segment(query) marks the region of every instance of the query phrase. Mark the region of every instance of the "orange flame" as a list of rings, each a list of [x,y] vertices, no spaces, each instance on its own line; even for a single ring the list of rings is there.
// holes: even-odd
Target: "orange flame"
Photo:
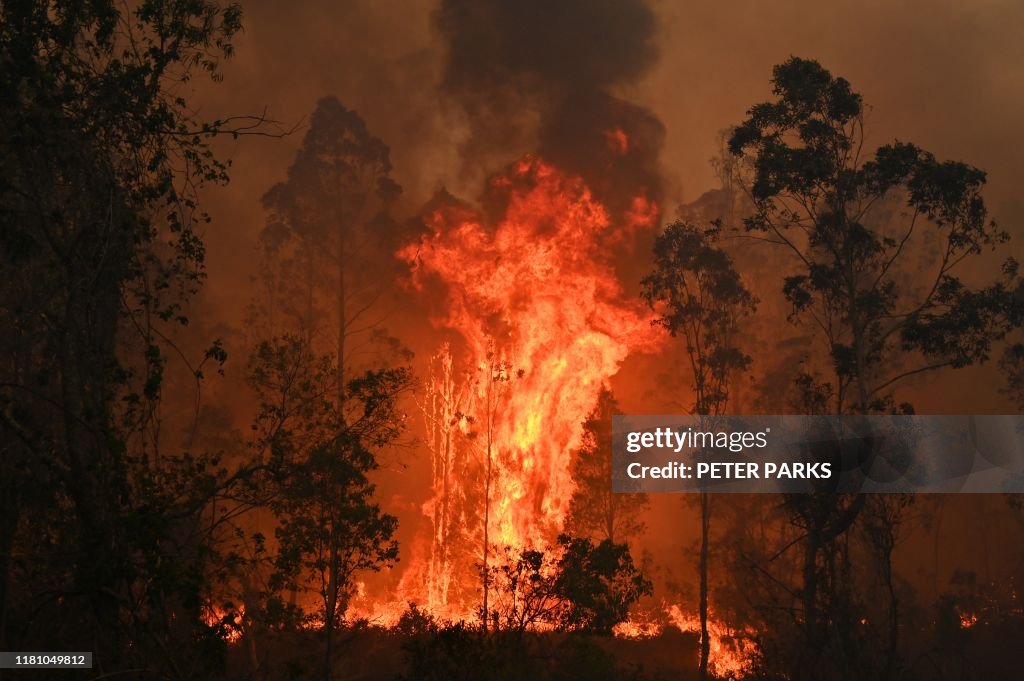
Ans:
[[[649,227],[655,224],[659,215],[659,210],[657,204],[648,199],[646,195],[642,194],[633,198],[630,206],[625,216],[626,224],[631,231],[637,229]]]
[[[755,647],[750,638],[751,632],[737,632],[723,622],[714,617],[713,612],[709,610],[708,629],[710,643],[709,668],[714,675],[725,678],[733,678],[749,673],[752,669]],[[677,605],[671,605],[667,613],[672,623],[682,631],[700,632],[700,619],[696,614],[683,612]]]
[[[961,612],[959,615],[960,627],[963,629],[969,629],[973,627],[977,624],[978,620],[977,614],[965,612]]]
[[[713,611],[709,611],[708,631],[710,644],[709,669],[715,676],[723,678],[739,678],[751,672],[757,651],[751,631],[737,631],[715,617]],[[698,614],[685,612],[677,604],[664,605],[660,613],[637,615],[615,627],[614,632],[617,637],[626,638],[649,638],[658,636],[666,626],[672,626],[684,632],[700,634],[700,620]]]
[[[209,627],[217,629],[221,638],[230,643],[234,643],[240,640],[243,632],[244,606],[239,606],[237,611],[230,611],[212,604],[208,604],[201,614],[202,621]]]
[[[625,232],[656,222],[657,209],[644,195],[635,199],[636,214],[617,226],[581,179],[567,175],[536,157],[527,157],[491,181],[492,190],[507,195],[505,214],[490,230],[479,217],[464,210],[436,211],[426,220],[433,233],[397,253],[412,266],[414,285],[440,280],[446,289],[447,313],[441,324],[458,332],[467,349],[466,372],[459,374],[446,347],[436,358],[428,397],[428,439],[434,454],[434,496],[424,509],[435,527],[429,558],[414,562],[402,583],[403,600],[414,600],[437,615],[472,618],[480,599],[476,566],[482,561],[485,530],[487,547],[533,547],[549,543],[561,529],[575,488],[569,469],[570,453],[580,445],[583,421],[596,405],[599,393],[630,353],[654,350],[661,341],[641,304],[625,300],[608,253]]]

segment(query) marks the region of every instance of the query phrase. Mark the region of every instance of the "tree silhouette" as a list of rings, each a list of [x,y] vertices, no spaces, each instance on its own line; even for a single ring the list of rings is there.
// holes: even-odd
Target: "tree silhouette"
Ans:
[[[343,392],[349,363],[366,347],[350,347],[353,337],[360,336],[360,345],[373,341],[371,332],[384,320],[380,305],[389,265],[394,267],[392,255],[397,226],[386,212],[402,191],[392,178],[388,146],[371,134],[362,118],[331,96],[317,102],[307,133],[288,171],[286,180],[273,186],[262,198],[269,217],[261,236],[264,260],[265,299],[257,302],[256,318],[283,312],[311,345],[320,330],[318,321],[323,315],[321,304],[328,305],[327,317],[335,319],[334,329],[326,332],[333,338],[338,370],[338,390]],[[271,335],[289,327],[268,329]]]
[[[566,523],[567,530],[575,536],[586,537],[597,541],[608,540],[614,543],[640,534],[646,528],[640,516],[649,503],[647,495],[643,493],[620,494],[612,492],[609,484],[612,474],[612,416],[618,412],[617,404],[611,392],[605,389],[600,394],[598,404],[585,422],[582,444],[574,454],[572,466],[572,476],[577,488],[572,497]]]
[[[373,500],[375,489],[367,477],[378,465],[373,451],[393,441],[403,429],[403,420],[396,408],[397,398],[411,383],[407,370],[371,371],[348,383],[344,413],[335,398],[337,369],[329,356],[315,357],[298,336],[260,344],[251,369],[252,381],[264,406],[255,426],[270,454],[273,473],[267,504],[276,517],[277,552],[273,559],[272,591],[288,588],[318,593],[321,603],[319,616],[325,636],[324,679],[331,679],[335,632],[345,614],[357,571],[378,570],[397,561],[398,545],[393,536],[398,520],[382,511]],[[302,405],[296,413],[287,414],[288,407]]]
[[[101,0],[87,3],[20,2],[3,4],[0,34],[0,265],[5,275],[0,286],[0,443],[0,497],[4,498],[0,528],[0,552],[19,561],[0,560],[0,648],[37,648],[43,635],[47,645],[72,649],[89,644],[101,668],[175,669],[183,677],[206,657],[168,655],[166,638],[200,649],[207,637],[196,612],[203,552],[182,528],[193,521],[220,480],[196,472],[194,457],[161,457],[153,428],[164,375],[167,327],[188,322],[182,305],[202,282],[204,250],[196,227],[208,221],[198,208],[198,187],[227,180],[227,167],[209,149],[212,136],[269,133],[261,116],[203,120],[180,94],[180,84],[201,74],[219,79],[219,62],[231,54],[242,16],[238,6],[204,0],[122,3]],[[67,632],[80,643],[55,638],[56,631]],[[225,359],[223,348],[210,348],[215,361]],[[33,532],[18,532],[29,521]]]
[[[959,368],[987,360],[992,344],[1020,323],[1021,311],[1012,294],[1017,281],[1017,263],[1009,258],[1002,266],[1002,278],[983,288],[971,289],[956,274],[964,260],[1007,241],[1009,236],[989,220],[982,194],[986,173],[962,162],[942,161],[912,144],[897,142],[881,146],[870,156],[864,148],[863,102],[845,79],[834,77],[815,61],[793,58],[773,70],[775,101],[754,105],[728,141],[733,155],[751,155],[753,174],[746,182],[756,212],[744,222],[751,235],[790,251],[798,271],[785,279],[783,291],[797,318],[810,321],[823,336],[833,376],[833,413],[869,413],[888,409],[893,388],[906,378],[944,368]]]
[[[520,634],[532,629],[549,626],[565,631],[611,634],[614,626],[627,618],[629,607],[642,597],[652,592],[652,584],[634,564],[626,544],[617,544],[606,539],[598,543],[562,534],[555,545],[545,550],[505,548],[505,561],[489,568],[492,573],[491,581],[496,587],[494,608],[489,615],[495,631],[511,631]]]
[[[740,321],[755,309],[756,300],[747,289],[733,266],[731,258],[715,244],[719,234],[719,225],[703,230],[684,222],[675,222],[657,238],[654,246],[655,270],[643,280],[643,297],[662,314],[656,321],[673,335],[681,337],[692,374],[694,397],[693,411],[704,418],[726,414],[730,395],[729,388],[735,373],[749,368],[752,359],[738,348],[737,335]],[[701,513],[700,585],[699,610],[701,633],[699,672],[701,679],[707,679],[710,651],[710,638],[708,628],[708,574],[711,510],[711,495],[702,490],[699,497]]]
[[[755,209],[745,223],[746,237],[782,248],[792,256],[793,268],[781,288],[792,309],[792,321],[810,323],[818,333],[829,376],[826,381],[806,372],[797,382],[809,413],[861,414],[912,410],[909,404],[896,405],[892,392],[910,377],[987,361],[992,345],[1021,323],[1021,307],[1013,295],[1018,283],[1016,261],[1005,260],[999,279],[981,288],[971,288],[957,275],[965,260],[1003,244],[1009,236],[989,220],[982,194],[986,173],[962,162],[937,160],[932,154],[909,143],[895,142],[871,151],[865,148],[864,103],[845,79],[833,76],[816,61],[792,58],[773,69],[773,100],[753,106],[729,139],[730,152],[746,158],[749,175],[741,178]],[[837,597],[847,582],[837,575],[836,555],[841,537],[851,528],[867,502],[866,496],[787,495],[785,503],[793,523],[802,531],[804,554],[800,595],[805,638],[812,651],[822,651],[845,606],[837,601],[822,612],[821,593]]]

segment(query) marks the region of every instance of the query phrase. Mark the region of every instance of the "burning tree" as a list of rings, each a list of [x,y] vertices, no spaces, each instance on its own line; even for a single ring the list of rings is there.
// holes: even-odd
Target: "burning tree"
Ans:
[[[552,542],[562,529],[575,488],[567,458],[581,445],[584,417],[594,410],[603,386],[629,352],[657,345],[640,307],[620,301],[621,291],[606,248],[635,225],[612,225],[607,212],[582,182],[535,158],[526,158],[490,180],[489,205],[501,207],[493,225],[463,205],[449,202],[437,206],[424,219],[431,233],[399,254],[413,266],[414,282],[420,287],[443,285],[444,325],[458,332],[466,356],[464,367],[484,377],[461,388],[452,378],[451,362],[444,363],[431,399],[440,411],[428,420],[428,428],[441,428],[435,435],[435,495],[428,510],[445,524],[435,528],[431,579],[463,584],[476,582],[476,577],[451,578],[470,566],[453,560],[455,555],[472,555],[476,547],[509,546],[520,549]],[[434,611],[468,616],[479,608],[462,595],[451,602],[427,604]],[[514,388],[501,390],[502,376],[514,376]],[[431,587],[431,593],[454,595],[447,587]],[[468,470],[471,475],[450,475],[452,470]]]
[[[463,561],[479,558],[482,590],[481,614],[488,612],[491,573],[489,563],[492,546],[490,536],[491,492],[497,449],[495,422],[511,379],[523,372],[513,372],[509,364],[497,359],[492,345],[485,359],[486,363],[477,367],[477,373],[467,373],[464,381],[457,383],[453,376],[453,363],[448,344],[444,344],[432,363],[432,372],[427,381],[427,399],[422,406],[427,423],[427,443],[432,453],[434,498],[431,511],[434,528],[428,577],[430,587],[429,602],[447,606],[453,573],[460,560],[451,558],[452,546],[449,538],[463,525],[471,523],[479,527],[481,537],[478,555],[472,548],[461,557]],[[472,493],[461,497],[458,507],[452,503],[453,475],[457,475],[463,490],[474,488],[472,481],[480,480],[480,500]],[[481,620],[485,631],[489,622],[483,616]],[[453,466],[458,462],[459,470],[453,472]]]
[[[425,569],[427,589],[424,599],[436,609],[447,606],[453,577],[452,536],[458,534],[461,522],[459,510],[464,505],[458,480],[464,479],[465,472],[456,469],[460,438],[464,433],[469,418],[465,412],[469,398],[468,382],[457,381],[453,371],[453,360],[448,346],[444,345],[432,359],[425,387],[426,395],[421,406],[425,419],[426,443],[431,454],[433,499],[429,511],[432,527],[429,562]]]

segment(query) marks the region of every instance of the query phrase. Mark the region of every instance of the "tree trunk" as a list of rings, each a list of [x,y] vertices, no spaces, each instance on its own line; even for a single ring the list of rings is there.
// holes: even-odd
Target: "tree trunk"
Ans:
[[[259,657],[259,652],[257,639],[261,634],[261,626],[254,614],[259,612],[259,596],[248,574],[244,573],[240,576],[240,585],[242,589],[242,596],[245,612],[249,614],[244,633],[244,637],[252,673],[252,678],[264,678],[267,672],[262,667]]]
[[[332,674],[333,637],[339,587],[338,580],[338,549],[335,536],[335,529],[332,525],[329,546],[330,554],[326,604],[325,611],[325,636],[324,681],[332,681]]]
[[[710,493],[701,491],[700,495],[701,515],[701,543],[699,572],[700,570],[700,597],[699,609],[701,631],[700,636],[700,647],[699,678],[703,681],[707,679],[710,650],[710,643],[708,627],[709,602],[708,593],[708,570],[710,515]]]
[[[886,669],[884,679],[890,679],[895,678],[895,673],[899,648],[899,631],[900,627],[899,600],[895,587],[892,565],[892,551],[888,550],[885,556],[885,578],[890,602],[889,623],[889,639],[888,643],[889,651],[886,660]]]
[[[339,226],[338,243],[338,323],[337,356],[338,410],[342,411],[345,400],[345,341],[347,321],[346,313],[345,259],[346,251],[344,234]]]
[[[817,535],[811,530],[804,544],[803,582],[801,592],[801,597],[804,613],[804,625],[806,642],[812,649],[817,646],[819,637],[817,615],[818,578],[817,569],[817,560],[820,547],[820,541]]]
[[[484,633],[488,632],[489,610],[489,575],[488,571],[489,533],[489,506],[492,464],[493,408],[491,401],[494,377],[493,360],[489,364],[489,371],[487,393],[487,434],[485,484],[483,537],[483,569],[482,573],[483,589],[483,603],[482,616]]]

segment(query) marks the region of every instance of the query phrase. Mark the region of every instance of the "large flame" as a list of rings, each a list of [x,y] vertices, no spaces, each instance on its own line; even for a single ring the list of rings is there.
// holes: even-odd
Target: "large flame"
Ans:
[[[415,285],[421,288],[442,284],[445,312],[438,324],[457,333],[458,359],[446,342],[431,360],[422,407],[426,418],[426,442],[432,454],[432,496],[423,509],[433,530],[429,541],[420,538],[396,595],[380,601],[365,593],[353,601],[353,611],[386,626],[395,624],[409,601],[441,620],[476,620],[482,604],[481,564],[496,562],[506,546],[514,551],[549,546],[562,528],[576,487],[570,473],[571,456],[581,443],[584,421],[597,404],[601,390],[630,353],[655,350],[662,338],[651,325],[651,315],[622,291],[610,257],[638,229],[655,227],[659,209],[642,192],[626,203],[631,207],[615,221],[582,181],[534,157],[527,157],[490,181],[504,208],[500,218],[490,225],[477,213],[451,201],[426,216],[429,234],[400,250],[398,256],[410,264]],[[749,672],[754,647],[714,617],[710,627],[713,672],[723,675]],[[638,613],[615,628],[615,635],[626,638],[657,636],[666,627],[699,632],[699,618],[665,603],[658,613]],[[624,132],[609,133],[609,144],[628,145]]]
[[[503,215],[490,223],[474,211],[451,200],[424,217],[430,233],[396,254],[410,265],[413,283],[420,289],[442,284],[446,311],[437,323],[457,334],[458,360],[446,342],[431,360],[422,405],[426,420],[426,443],[432,455],[432,496],[422,508],[432,527],[430,537],[416,537],[397,593],[375,594],[360,582],[349,603],[347,617],[394,627],[410,602],[440,621],[473,621],[481,615],[483,584],[480,567],[499,561],[504,549],[549,548],[562,528],[576,487],[570,472],[571,455],[582,443],[583,423],[596,407],[600,393],[630,353],[656,351],[664,339],[652,326],[650,313],[621,289],[611,258],[638,229],[651,229],[658,223],[659,209],[642,191],[625,203],[630,207],[615,221],[582,181],[535,157],[527,157],[490,181],[492,193],[502,199]],[[735,676],[749,672],[755,651],[749,632],[735,632],[718,619],[710,619],[711,669],[716,675]],[[636,613],[613,630],[622,639],[658,636],[667,627],[699,633],[699,618],[665,602],[657,612]],[[225,638],[235,642],[242,617],[213,608],[203,619],[212,626],[230,624]],[[624,153],[630,141],[617,128],[608,134],[608,142]],[[964,628],[975,623],[961,618]]]
[[[654,227],[658,210],[642,195],[634,198],[635,210],[617,225],[583,182],[534,157],[527,157],[491,180],[491,191],[504,199],[504,214],[492,227],[467,209],[438,209],[426,217],[430,233],[398,254],[411,265],[416,286],[443,284],[447,301],[442,325],[456,332],[465,351],[465,362],[454,362],[446,347],[435,360],[428,391],[428,439],[434,454],[434,496],[424,509],[435,525],[429,559],[407,571],[405,586],[421,593],[405,594],[440,615],[471,617],[479,605],[479,582],[473,575],[484,557],[484,547],[523,547],[547,544],[561,530],[575,486],[570,474],[570,453],[580,445],[583,422],[596,405],[599,393],[630,353],[654,349],[659,341],[646,310],[623,294],[609,254],[638,226]]]

